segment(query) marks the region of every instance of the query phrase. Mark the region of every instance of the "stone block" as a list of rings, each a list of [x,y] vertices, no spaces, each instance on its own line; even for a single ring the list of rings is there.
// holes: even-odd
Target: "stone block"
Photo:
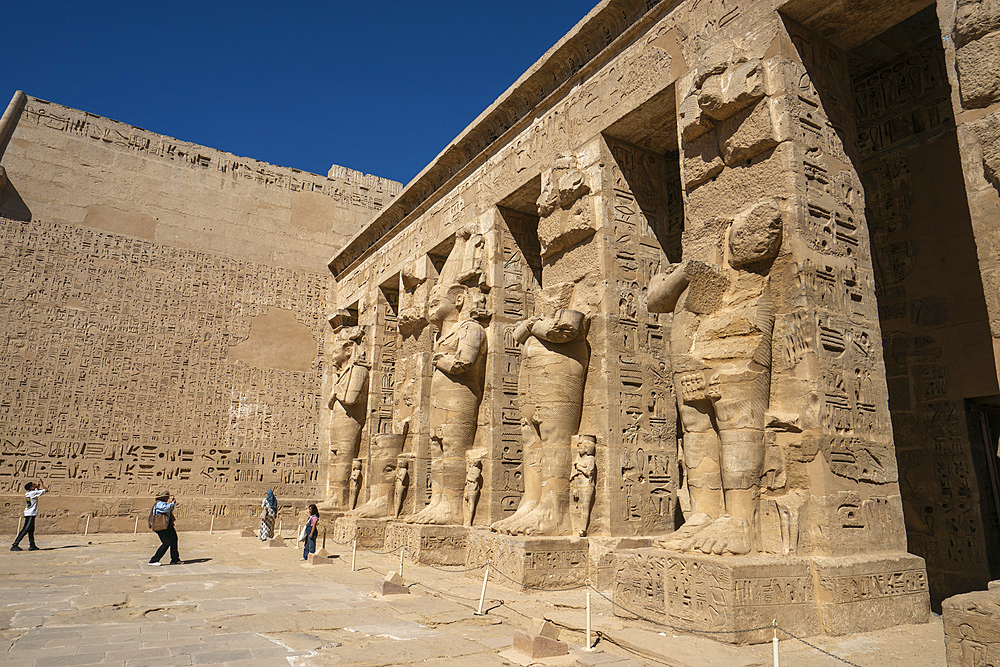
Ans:
[[[1000,77],[996,76],[1000,68],[1000,31],[992,33],[959,48],[956,53],[956,63],[958,70],[962,104],[966,109],[987,107],[1000,99]]]
[[[351,543],[356,534],[358,538],[358,546],[362,548],[380,550],[384,548],[385,536],[389,521],[382,519],[371,519],[346,516],[334,520],[334,540],[343,543]]]
[[[627,618],[636,618],[643,617],[657,621],[664,621],[666,612],[664,585],[664,569],[667,551],[649,547],[637,549],[622,549],[614,554],[614,564],[613,598],[615,605],[615,614]]]
[[[976,591],[947,598],[942,604],[942,611],[948,667],[977,667],[981,665],[1000,665],[1000,591],[990,582],[991,589],[984,591]]]
[[[554,640],[558,640],[560,632],[559,628],[551,622],[545,619],[537,619],[532,623],[531,634],[548,638]]]
[[[405,548],[407,557],[421,563],[440,565],[461,565],[465,563],[467,547],[467,537],[470,529],[463,526],[415,525],[398,522],[388,523],[386,530],[383,550],[396,550],[401,547]]]
[[[773,125],[768,99],[762,99],[757,104],[740,111],[718,124],[717,130],[721,157],[727,166],[736,166],[777,145],[778,141]]]
[[[568,654],[568,647],[566,643],[561,641],[540,635],[531,634],[515,630],[513,638],[513,646],[515,650],[533,659],[554,657]]]
[[[588,562],[589,577],[593,586],[601,591],[609,591],[613,589],[615,578],[615,557],[619,550],[626,549],[638,549],[652,546],[653,539],[648,537],[602,537],[588,536]]]
[[[684,142],[683,153],[683,176],[686,189],[690,191],[719,174],[725,166],[719,151],[717,136],[715,132],[707,132],[693,141]]]
[[[862,555],[811,559],[816,576],[816,596],[822,620],[822,630],[825,634],[838,635],[878,630],[896,625],[926,623],[929,617],[930,607],[926,569],[922,558],[904,553],[874,556]]]
[[[285,547],[286,545],[284,538],[274,538],[267,541],[267,547]]]
[[[686,142],[692,141],[711,129],[714,125],[712,121],[704,112],[699,103],[697,95],[690,95],[683,100],[678,107],[677,115],[682,139]]]
[[[255,531],[249,530],[241,530],[241,538],[251,538],[258,537],[258,535]]]
[[[403,579],[397,572],[390,572],[383,578],[376,580],[375,586],[377,594],[382,595],[410,594],[410,592]]]
[[[476,568],[491,564],[491,583],[519,590],[533,588],[545,590],[583,585],[588,577],[588,539],[576,537],[530,537],[501,535],[484,530],[470,530],[466,561],[467,567]],[[482,576],[481,571],[469,571],[467,575],[478,579]]]
[[[328,565],[333,563],[335,560],[326,553],[322,551],[321,552],[310,554],[306,562],[310,565]]]

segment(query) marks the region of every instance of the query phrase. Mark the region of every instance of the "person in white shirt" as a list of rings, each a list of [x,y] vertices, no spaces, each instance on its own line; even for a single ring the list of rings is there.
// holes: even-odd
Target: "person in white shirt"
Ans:
[[[38,498],[42,495],[47,492],[47,488],[40,482],[37,484],[31,482],[25,483],[25,492],[26,503],[24,511],[24,525],[10,548],[11,551],[23,551],[19,546],[20,541],[27,535],[29,542],[29,551],[39,550],[35,542],[34,534],[35,524],[38,512]]]

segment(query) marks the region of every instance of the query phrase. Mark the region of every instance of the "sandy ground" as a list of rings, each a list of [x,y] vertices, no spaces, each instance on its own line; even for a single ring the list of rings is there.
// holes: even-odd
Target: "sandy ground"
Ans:
[[[233,532],[211,533],[180,533],[182,565],[151,567],[145,564],[158,542],[154,535],[39,536],[40,552],[0,552],[0,662],[21,665],[285,665],[577,665],[772,666],[771,644],[736,648],[691,635],[677,635],[663,627],[615,618],[610,602],[596,594],[592,596],[593,627],[600,634],[594,651],[584,652],[585,590],[519,594],[490,581],[482,616],[476,615],[483,573],[405,563],[403,575],[411,594],[380,597],[374,593],[375,581],[398,567],[398,557],[358,550],[357,571],[351,572],[351,548],[327,542],[327,564],[308,566],[290,538],[285,548],[275,548]],[[836,638],[813,637],[810,643],[860,667],[945,665],[943,633],[939,616],[928,624]],[[571,650],[569,656],[531,661],[511,650],[513,631],[529,629],[540,617],[554,622]],[[780,641],[781,667],[798,665],[841,666],[846,663],[792,639]]]

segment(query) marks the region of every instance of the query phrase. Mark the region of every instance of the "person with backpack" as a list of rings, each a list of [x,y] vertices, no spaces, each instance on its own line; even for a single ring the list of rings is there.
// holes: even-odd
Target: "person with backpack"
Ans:
[[[148,521],[149,526],[159,537],[161,544],[149,562],[149,565],[154,566],[161,565],[160,561],[169,548],[171,557],[169,564],[181,564],[178,551],[178,537],[175,529],[173,512],[176,505],[175,499],[165,490],[164,492],[156,496],[156,502],[151,509]]]
[[[38,498],[42,495],[47,492],[47,488],[40,481],[36,484],[31,482],[26,483],[24,487],[26,491],[25,495],[24,524],[12,545],[9,551],[24,551],[19,546],[20,541],[26,536],[29,538],[29,551],[39,550],[35,542],[34,535],[35,522],[38,514]]]

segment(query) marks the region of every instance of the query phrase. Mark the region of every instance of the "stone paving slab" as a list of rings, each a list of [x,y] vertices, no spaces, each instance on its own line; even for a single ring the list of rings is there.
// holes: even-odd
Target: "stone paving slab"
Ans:
[[[625,666],[655,662],[681,666],[770,664],[770,646],[734,647],[615,617],[610,603],[594,595],[594,627],[616,641],[601,641],[593,653],[582,652],[585,591],[520,593],[488,585],[485,616],[475,616],[481,583],[459,572],[408,563],[403,575],[412,595],[380,599],[373,595],[373,581],[398,565],[398,557],[358,551],[358,571],[350,571],[350,546],[331,545],[342,556],[326,568],[301,568],[294,550],[270,549],[234,534],[181,533],[181,553],[192,560],[181,566],[149,567],[143,564],[155,546],[150,536],[60,536],[45,542],[67,547],[23,554],[0,553],[3,588],[0,592],[0,663],[22,666],[93,664],[166,667],[172,665],[382,665],[423,664],[485,667],[514,664],[501,654],[510,650],[514,630],[527,630],[535,618],[548,618],[564,629],[560,638],[571,646],[570,664]],[[868,635],[813,639],[815,643],[864,667],[944,664],[943,633],[939,622]],[[804,645],[789,641],[781,643],[783,664],[842,665]]]

